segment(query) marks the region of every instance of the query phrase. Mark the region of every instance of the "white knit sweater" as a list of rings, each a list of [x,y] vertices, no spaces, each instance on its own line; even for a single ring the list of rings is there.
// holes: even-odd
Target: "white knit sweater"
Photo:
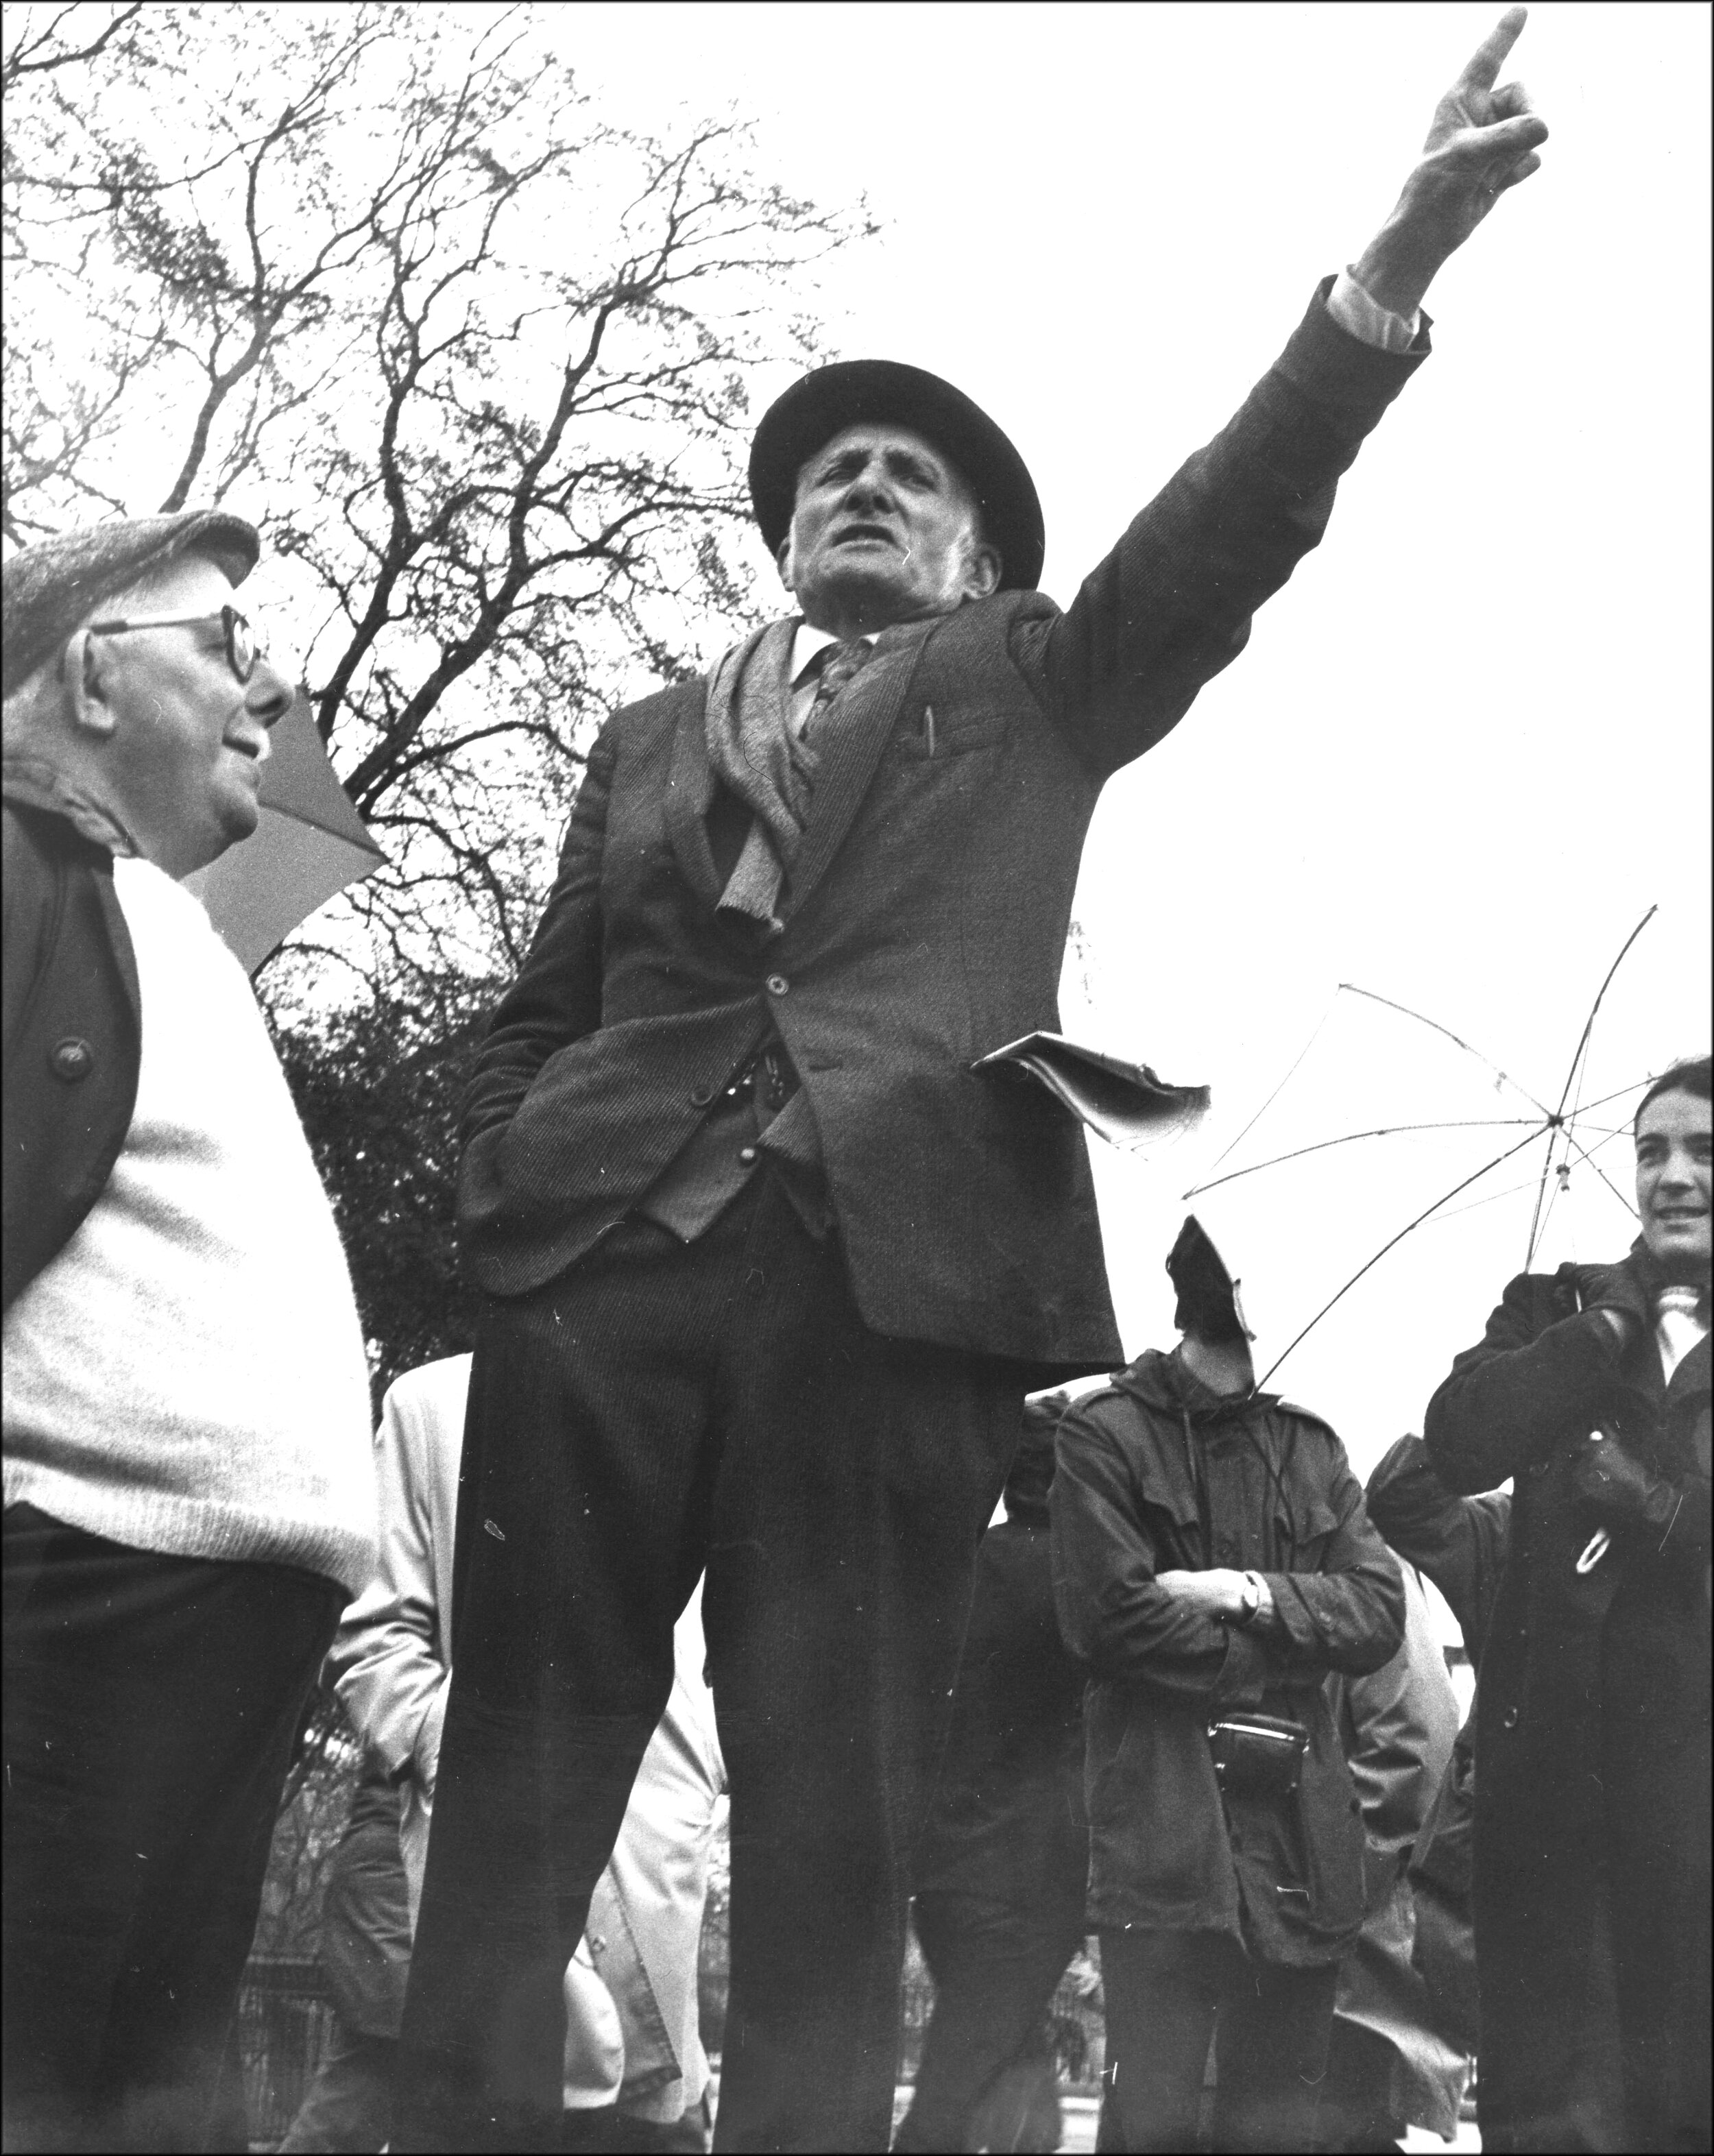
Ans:
[[[67,1245],[21,1294],[4,1318],[4,1502],[26,1502],[69,1525],[136,1548],[202,1558],[287,1563],[335,1578],[355,1594],[376,1565],[375,1503],[365,1353],[346,1265],[327,1200],[249,982],[195,899],[146,861],[118,859],[115,886],[134,943],[144,1019],[137,1100],[122,1150],[103,1194]]]

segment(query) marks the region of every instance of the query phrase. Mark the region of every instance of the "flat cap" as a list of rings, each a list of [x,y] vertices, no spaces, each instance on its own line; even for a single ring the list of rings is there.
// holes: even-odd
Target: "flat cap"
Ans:
[[[124,589],[151,572],[187,552],[208,555],[237,587],[255,566],[260,550],[259,535],[249,522],[221,510],[200,510],[132,520],[115,520],[60,533],[13,554],[0,568],[0,629],[3,629],[3,688],[8,695],[56,650],[107,594]]]
[[[843,429],[855,424],[901,424],[923,436],[954,462],[978,498],[988,536],[1002,557],[1001,589],[1033,590],[1039,583],[1044,555],[1044,525],[1039,498],[1027,465],[1009,439],[978,405],[953,385],[922,369],[890,361],[863,360],[828,364],[799,378],[772,404],[758,425],[749,461],[749,482],[754,512],[770,552],[777,553],[788,531],[795,506],[798,475],[803,463]]]

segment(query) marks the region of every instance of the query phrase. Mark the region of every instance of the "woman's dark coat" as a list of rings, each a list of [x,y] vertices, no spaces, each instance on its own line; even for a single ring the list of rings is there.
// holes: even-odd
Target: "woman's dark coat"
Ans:
[[[1710,1669],[1710,1347],[1705,1337],[1665,1383],[1652,1337],[1619,1355],[1604,1319],[1579,1311],[1569,1279],[1526,1275],[1512,1281],[1481,1343],[1460,1357],[1428,1409],[1424,1441],[1448,1487],[1473,1492],[1514,1478],[1510,1551],[1483,1654],[1477,1703],[1475,1887],[1482,2030],[1481,2106],[1485,2147],[1538,2146],[1537,2123],[1557,2113],[1577,2062],[1580,2008],[1591,1962],[1598,1888],[1604,1876],[1612,1925],[1627,2107],[1641,2147],[1706,2148],[1709,2121]],[[1609,1553],[1585,1573],[1576,1568],[1596,1524],[1573,1488],[1573,1460],[1592,1430],[1624,1445],[1682,1494],[1668,1532],[1615,1530]]]
[[[1388,1661],[1404,1638],[1404,1594],[1397,1563],[1367,1520],[1361,1491],[1335,1434],[1315,1416],[1265,1394],[1224,1400],[1202,1386],[1178,1358],[1151,1352],[1063,1419],[1052,1493],[1055,1594],[1064,1637],[1091,1671],[1085,1701],[1086,1774],[1091,1840],[1090,1922],[1101,1927],[1226,1932],[1268,1964],[1311,1968],[1338,1959],[1363,1919],[1363,1835],[1356,1794],[1321,1681],[1330,1669],[1365,1675]],[[1294,1797],[1221,1797],[1206,1731],[1211,1717],[1229,1709],[1250,1709],[1305,1722],[1311,1741]],[[1269,1580],[1280,1630],[1234,1627],[1194,1612],[1156,1584],[1158,1572],[1215,1567],[1258,1570]]]

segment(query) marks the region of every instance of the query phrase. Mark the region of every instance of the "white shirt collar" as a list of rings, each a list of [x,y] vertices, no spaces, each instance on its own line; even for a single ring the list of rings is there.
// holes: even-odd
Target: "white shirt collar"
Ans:
[[[1656,1299],[1658,1316],[1656,1337],[1665,1380],[1670,1383],[1680,1361],[1708,1333],[1709,1327],[1698,1291],[1692,1287],[1670,1286],[1660,1291]]]
[[[791,654],[790,685],[795,689],[802,685],[805,669],[823,649],[839,641],[836,636],[801,620],[795,633]],[[863,636],[863,642],[873,644],[877,633]]]

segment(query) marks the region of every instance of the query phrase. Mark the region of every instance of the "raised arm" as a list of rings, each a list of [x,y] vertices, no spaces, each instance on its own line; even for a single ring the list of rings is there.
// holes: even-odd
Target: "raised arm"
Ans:
[[[1052,719],[1101,776],[1143,752],[1178,721],[1201,687],[1244,649],[1255,609],[1282,585],[1324,532],[1339,477],[1429,347],[1417,310],[1435,271],[1488,215],[1499,195],[1536,170],[1547,131],[1517,85],[1494,88],[1496,75],[1526,18],[1522,7],[1509,11],[1438,105],[1424,151],[1390,217],[1345,280],[1326,280],[1281,357],[1221,434],[1186,463],[1085,583],[1063,618],[1044,608],[1021,609],[1014,632],[1014,655]]]

